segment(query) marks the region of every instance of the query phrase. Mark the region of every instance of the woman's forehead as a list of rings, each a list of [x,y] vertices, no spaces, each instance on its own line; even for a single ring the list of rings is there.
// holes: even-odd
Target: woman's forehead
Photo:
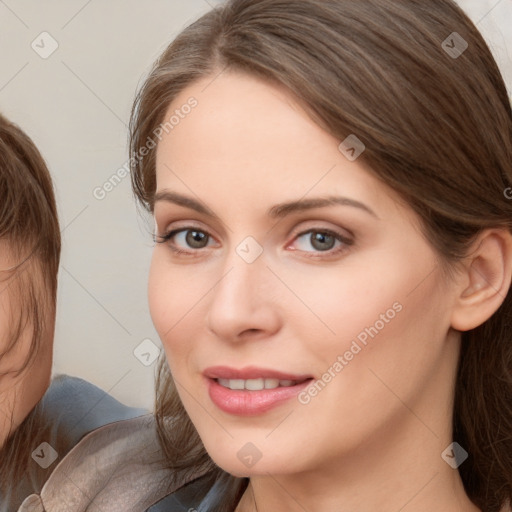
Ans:
[[[254,187],[264,182],[270,189],[274,183],[291,188],[297,187],[297,194],[306,186],[310,188],[321,181],[328,186],[332,180],[337,181],[345,169],[358,170],[363,167],[361,163],[349,161],[340,149],[340,141],[317,125],[283,90],[249,76],[227,74],[219,77],[203,91],[205,81],[195,83],[182,92],[171,105],[166,114],[166,119],[191,97],[197,99],[197,106],[167,133],[163,133],[157,149],[157,170],[159,185],[164,182],[179,181],[178,177],[186,173],[190,179],[203,183],[211,181],[224,182]]]

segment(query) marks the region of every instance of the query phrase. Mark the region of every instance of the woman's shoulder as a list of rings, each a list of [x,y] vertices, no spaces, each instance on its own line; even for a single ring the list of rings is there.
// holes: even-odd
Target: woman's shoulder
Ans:
[[[125,406],[100,388],[82,379],[65,375],[58,375],[52,379],[50,386],[39,403],[26,420],[34,424],[34,430],[28,438],[31,444],[32,457],[20,480],[11,482],[6,495],[0,496],[0,511],[11,511],[17,509],[26,496],[39,492],[52,473],[57,464],[89,433],[99,428],[112,423],[139,417],[148,413],[144,409]],[[20,441],[15,434],[11,439],[12,443]]]
[[[179,472],[169,469],[163,456],[159,442],[154,417],[148,414],[140,417],[119,421],[99,428],[84,437],[57,466],[45,484],[40,494],[34,494],[25,499],[18,512],[80,512],[94,509],[112,512],[144,512],[157,502],[204,475],[204,473]]]

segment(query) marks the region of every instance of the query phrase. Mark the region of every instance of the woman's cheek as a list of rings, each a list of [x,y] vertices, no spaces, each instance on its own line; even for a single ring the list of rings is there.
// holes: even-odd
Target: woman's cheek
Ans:
[[[148,290],[148,300],[151,318],[162,343],[166,357],[171,368],[178,366],[181,355],[188,345],[190,320],[194,313],[194,305],[198,302],[187,283],[186,276],[177,269],[173,269],[159,257],[154,257],[150,270]]]
[[[183,301],[179,299],[184,294],[183,285],[180,281],[180,275],[179,270],[174,270],[167,260],[165,253],[165,248],[158,246],[154,251],[149,273],[148,292],[148,299],[151,317],[155,327],[159,334],[163,343],[170,331],[177,323],[184,306]]]

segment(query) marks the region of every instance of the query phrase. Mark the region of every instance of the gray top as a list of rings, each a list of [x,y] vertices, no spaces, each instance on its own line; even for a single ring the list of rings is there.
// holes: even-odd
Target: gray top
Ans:
[[[20,482],[13,483],[8,496],[0,496],[0,512],[189,512],[193,510],[216,510],[216,504],[226,496],[223,490],[223,483],[229,476],[226,472],[215,482],[211,475],[199,472],[179,472],[168,468],[159,443],[154,417],[145,410],[127,407],[97,387],[81,379],[67,376],[57,376],[40,403],[44,421],[50,426],[43,445],[38,438],[28,471]],[[246,479],[239,479],[242,487],[248,484]]]
[[[56,467],[45,483],[40,493],[31,494],[23,502],[18,512],[144,512],[151,506],[200,475],[184,477],[177,472],[168,469],[162,457],[152,414],[136,418],[115,422],[95,430],[79,442]]]

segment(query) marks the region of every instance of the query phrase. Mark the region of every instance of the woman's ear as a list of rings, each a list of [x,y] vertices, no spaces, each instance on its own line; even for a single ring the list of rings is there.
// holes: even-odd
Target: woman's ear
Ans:
[[[458,280],[459,284],[451,319],[451,326],[460,331],[470,330],[482,324],[494,314],[503,302],[510,288],[512,277],[512,235],[506,228],[486,230],[478,236],[473,245],[469,254],[463,263],[463,268]]]

